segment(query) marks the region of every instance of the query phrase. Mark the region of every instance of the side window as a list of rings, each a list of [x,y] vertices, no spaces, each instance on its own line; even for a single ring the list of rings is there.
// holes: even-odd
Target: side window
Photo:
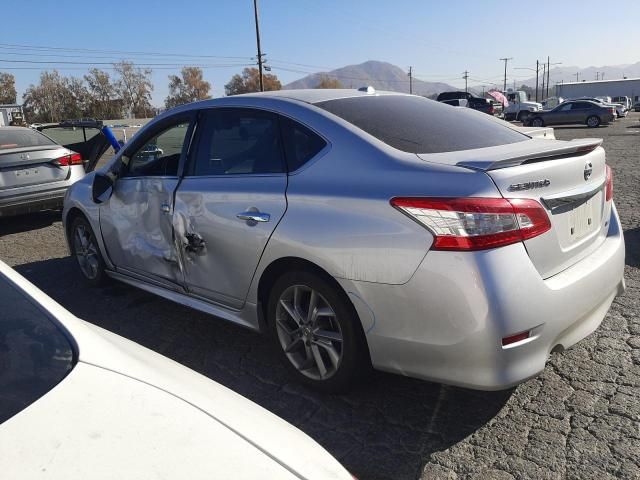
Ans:
[[[326,141],[306,127],[286,117],[281,117],[281,125],[287,163],[289,171],[295,171],[315,156],[326,146]]]
[[[565,105],[561,108],[561,111],[568,111],[572,109],[572,106],[575,105],[570,103]]]
[[[147,141],[130,156],[128,168],[124,176],[128,177],[147,176],[177,176],[179,163],[184,143],[189,126],[189,122],[185,120],[159,132]]]
[[[285,171],[277,118],[275,114],[259,110],[240,108],[218,108],[202,111],[198,129],[198,142],[190,170],[191,174],[197,176],[282,173]]]
[[[572,110],[586,110],[591,108],[593,106],[589,103],[583,102],[577,102],[572,108]]]

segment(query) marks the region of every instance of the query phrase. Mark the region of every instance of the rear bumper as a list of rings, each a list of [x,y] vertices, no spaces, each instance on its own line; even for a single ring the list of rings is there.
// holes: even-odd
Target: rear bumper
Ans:
[[[376,368],[435,381],[483,390],[495,390],[509,388],[541,372],[551,351],[558,347],[567,348],[590,334],[599,326],[616,295],[624,292],[624,244],[618,216],[614,208],[608,236],[598,249],[588,257],[553,277],[543,280],[533,266],[522,243],[480,252],[429,252],[411,280],[402,286],[355,282],[345,285],[361,318],[366,333],[373,364]],[[500,341],[504,337],[532,329],[532,338],[504,347]]]
[[[0,217],[3,217],[28,213],[49,209],[57,209],[62,207],[64,198],[68,187],[39,192],[8,197],[4,198],[0,196]]]
[[[0,191],[0,217],[22,214],[39,211],[41,210],[62,208],[65,195],[68,189],[71,185],[85,176],[85,171],[82,165],[75,165],[70,168],[69,176],[63,181],[32,185],[5,189]]]

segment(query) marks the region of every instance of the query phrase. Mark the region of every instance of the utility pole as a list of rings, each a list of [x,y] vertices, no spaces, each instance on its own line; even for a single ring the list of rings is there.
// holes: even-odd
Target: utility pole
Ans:
[[[506,93],[507,88],[506,85],[507,69],[507,65],[508,61],[514,59],[511,57],[507,58],[500,58],[501,61],[504,61],[504,92]]]
[[[579,82],[579,72],[576,72],[576,82]]]
[[[548,55],[547,68],[547,79],[546,94],[546,98],[550,97],[549,96],[549,92],[550,74],[550,58]]]
[[[261,92],[265,91],[264,90],[263,77],[263,55],[261,51],[260,38],[259,28],[258,9],[257,0],[253,0],[254,6],[255,25],[256,31],[257,53],[257,60],[259,71],[259,87]]]
[[[412,66],[409,66],[409,70],[408,74],[409,80],[409,93],[412,94]]]
[[[601,72],[601,80],[604,80],[605,72],[603,72],[605,71]]]
[[[541,65],[543,66],[542,81],[541,95],[541,99],[544,100],[545,85],[546,69],[546,64],[544,63]]]
[[[468,82],[469,72],[466,70],[465,70],[462,78],[465,80],[465,93],[468,93]]]
[[[601,72],[596,72],[596,81],[600,80],[599,79],[599,73]]]
[[[536,103],[538,102],[538,98],[539,80],[539,60],[536,60],[536,84],[535,99]]]

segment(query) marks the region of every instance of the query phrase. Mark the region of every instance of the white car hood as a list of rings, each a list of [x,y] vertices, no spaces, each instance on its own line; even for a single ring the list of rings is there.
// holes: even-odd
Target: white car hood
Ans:
[[[56,387],[24,410],[0,425],[0,470],[5,478],[66,478],[71,480],[83,478],[110,478],[127,479],[156,478],[148,469],[158,473],[157,478],[176,479],[256,478],[352,479],[351,475],[327,452],[306,434],[259,406],[221,385],[167,358],[110,332],[76,318],[13,270],[0,268],[4,274],[28,292],[65,326],[79,346],[79,361],[69,375]]]
[[[65,380],[39,400],[3,424],[0,436],[0,470],[5,478],[27,479],[36,478],[70,479],[143,479],[152,478],[175,479],[289,479],[300,478],[201,410],[166,392],[120,374],[80,362]]]

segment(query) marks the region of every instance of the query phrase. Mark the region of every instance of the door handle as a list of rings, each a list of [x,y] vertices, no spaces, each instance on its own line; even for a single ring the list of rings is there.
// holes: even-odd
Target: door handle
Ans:
[[[166,214],[170,213],[170,205],[166,204],[162,204],[161,207],[161,211]]]
[[[268,222],[270,219],[270,214],[253,211],[246,211],[235,215],[238,219],[246,221],[263,222]]]

